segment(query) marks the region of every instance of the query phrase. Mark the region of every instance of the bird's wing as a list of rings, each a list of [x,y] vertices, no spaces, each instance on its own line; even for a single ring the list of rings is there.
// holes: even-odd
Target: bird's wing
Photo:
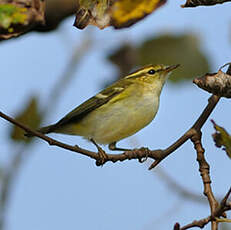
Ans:
[[[83,118],[89,113],[99,107],[105,104],[117,95],[121,93],[130,83],[128,82],[123,82],[123,86],[119,81],[105,89],[93,97],[89,99],[76,108],[66,115],[66,116],[56,123],[56,125],[61,126],[68,124],[77,122]]]

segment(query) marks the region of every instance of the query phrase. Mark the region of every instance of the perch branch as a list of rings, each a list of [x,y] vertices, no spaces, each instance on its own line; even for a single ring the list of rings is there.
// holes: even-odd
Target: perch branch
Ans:
[[[19,127],[24,130],[28,133],[38,137],[44,140],[51,145],[55,145],[62,148],[75,152],[80,153],[91,158],[95,159],[97,165],[102,165],[107,162],[110,161],[114,163],[118,161],[122,161],[126,160],[137,159],[141,162],[145,159],[149,158],[154,159],[154,161],[149,168],[150,170],[156,166],[164,159],[182,145],[195,134],[200,130],[212,112],[221,97],[213,95],[208,99],[208,104],[199,117],[190,129],[183,134],[179,139],[170,146],[164,150],[159,149],[157,150],[150,150],[146,148],[135,149],[128,151],[126,151],[121,154],[106,154],[106,157],[102,160],[97,152],[90,151],[79,147],[78,145],[74,146],[63,143],[40,133],[36,131],[31,129],[25,125],[21,123],[1,112],[0,113],[0,117],[1,117]],[[227,74],[231,72],[231,64],[227,70]]]
[[[80,147],[76,145],[74,146],[63,143],[47,136],[37,131],[33,130],[27,126],[21,123],[1,112],[0,113],[0,117],[1,117],[24,130],[28,133],[32,134],[42,139],[48,143],[49,145],[53,145],[69,150],[73,152],[80,153],[91,158],[96,159],[94,160],[99,161],[101,160],[99,154],[96,152],[91,151],[81,148]],[[135,149],[131,151],[126,151],[122,154],[107,154],[107,158],[105,160],[102,164],[106,163],[108,161],[114,162],[128,160],[133,159],[137,159],[141,161],[142,161],[143,158],[151,157],[150,158],[154,159],[158,157],[159,157],[159,152],[158,150],[154,151],[151,151],[145,148],[140,148],[142,149]]]
[[[219,100],[218,96],[213,95],[210,99],[209,103],[201,115],[191,129],[188,130],[185,134],[169,147],[164,150],[150,150],[146,148],[136,149],[130,151],[126,151],[121,154],[106,154],[107,157],[99,164],[102,165],[108,161],[114,162],[134,159],[138,159],[140,162],[144,162],[141,160],[148,157],[155,160],[153,164],[151,165],[149,169],[153,168],[164,159],[183,144],[190,138],[192,137],[198,127],[202,127],[203,124],[206,120]],[[80,153],[84,155],[94,159],[98,162],[101,160],[99,155],[97,152],[93,152],[79,147],[78,145],[74,146],[63,143],[47,136],[41,133],[31,129],[25,125],[21,123],[1,112],[0,113],[0,117],[1,117],[8,121],[24,130],[28,133],[32,134],[46,141],[49,145],[53,145],[75,152]]]

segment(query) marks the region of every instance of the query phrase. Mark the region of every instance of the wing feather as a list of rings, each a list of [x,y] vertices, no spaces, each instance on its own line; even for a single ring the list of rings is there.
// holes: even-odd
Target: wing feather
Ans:
[[[58,126],[64,126],[71,123],[75,123],[84,118],[87,114],[105,104],[108,102],[117,95],[123,91],[129,84],[130,86],[130,82],[127,82],[125,85],[123,81],[123,86],[119,83],[122,83],[119,81],[99,93],[93,97],[89,99],[73,110],[69,113],[63,118],[55,124],[56,128]]]

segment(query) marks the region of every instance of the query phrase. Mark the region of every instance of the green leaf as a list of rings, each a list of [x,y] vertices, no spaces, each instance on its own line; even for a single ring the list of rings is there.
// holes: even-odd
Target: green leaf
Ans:
[[[15,119],[20,122],[27,125],[31,128],[33,129],[37,129],[39,126],[41,122],[42,118],[38,108],[38,102],[37,98],[33,97],[32,97],[25,108],[17,115]],[[18,142],[22,141],[28,143],[33,139],[31,138],[24,137],[25,131],[20,128],[16,126],[13,126],[12,129],[11,133],[11,137],[14,141]]]
[[[2,27],[9,30],[13,28],[9,27],[12,25],[10,24],[22,24],[26,23],[27,17],[26,13],[27,9],[25,8],[21,8],[15,5],[11,4],[0,4],[0,27]]]
[[[220,148],[222,147],[222,149],[226,151],[228,157],[231,158],[231,137],[224,128],[223,128],[219,126],[212,120],[212,122],[216,131],[213,135],[212,134],[216,146]]]

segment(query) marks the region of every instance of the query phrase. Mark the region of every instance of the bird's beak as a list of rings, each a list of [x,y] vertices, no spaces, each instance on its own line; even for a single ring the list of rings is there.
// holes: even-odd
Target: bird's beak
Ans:
[[[180,64],[176,64],[176,65],[169,66],[164,69],[164,71],[169,72],[170,72],[180,66]]]

